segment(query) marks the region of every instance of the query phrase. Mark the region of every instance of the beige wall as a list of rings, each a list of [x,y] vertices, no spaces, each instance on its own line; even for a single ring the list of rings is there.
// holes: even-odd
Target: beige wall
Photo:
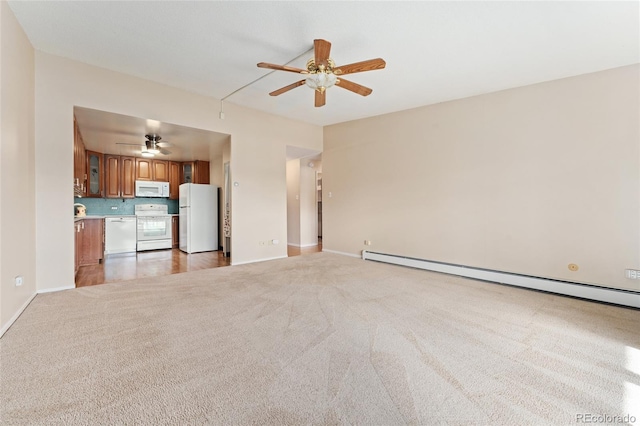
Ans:
[[[0,4],[0,237],[0,330],[4,330],[13,318],[36,292],[35,231],[36,216],[35,212],[34,109],[34,50],[5,1]],[[14,287],[14,278],[19,275],[23,276],[24,284],[19,287]]]
[[[363,240],[372,240],[371,250],[458,264],[640,291],[639,282],[624,278],[625,268],[640,268],[640,130],[640,67],[635,65],[405,111],[326,127],[324,131],[323,173],[324,193],[324,248],[355,254],[364,249]],[[581,269],[572,273],[566,266],[575,262]]]
[[[302,145],[311,149],[322,150],[322,131],[320,127],[298,122],[225,103],[225,121],[218,118],[219,100],[202,96],[130,76],[103,69],[36,51],[36,133],[37,251],[37,281],[39,291],[73,286],[73,219],[71,215],[73,201],[71,188],[73,169],[73,132],[72,121],[73,107],[78,106],[162,121],[231,135],[230,157],[233,180],[239,183],[232,191],[232,260],[234,264],[286,256],[286,244],[259,246],[258,241],[272,239],[286,240],[286,186],[285,177],[286,145]]]

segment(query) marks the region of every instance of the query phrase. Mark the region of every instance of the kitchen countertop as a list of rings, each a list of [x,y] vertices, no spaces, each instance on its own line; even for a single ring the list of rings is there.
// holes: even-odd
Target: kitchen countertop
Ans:
[[[90,219],[88,220],[103,219],[109,217],[131,217],[135,218],[137,216],[133,215],[89,215],[81,217],[75,216],[74,217],[74,221],[85,220]]]
[[[120,215],[114,214],[112,215],[89,215],[81,217],[75,216],[74,217],[74,222],[76,221],[90,219],[88,220],[95,219],[103,219],[111,217],[137,217],[134,215]],[[168,214],[168,216],[173,217],[179,217],[179,214]]]

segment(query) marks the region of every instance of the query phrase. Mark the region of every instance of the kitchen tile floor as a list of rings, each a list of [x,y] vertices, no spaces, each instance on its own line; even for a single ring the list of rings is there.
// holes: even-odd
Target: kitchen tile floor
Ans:
[[[80,267],[76,276],[76,287],[81,287],[148,277],[168,275],[178,273],[225,266],[229,266],[230,258],[223,256],[221,251],[198,253],[188,255],[175,248],[170,250],[161,250],[111,255],[106,258],[102,264],[85,266]],[[287,245],[288,256],[297,256],[322,251],[321,241],[317,246],[301,248]]]

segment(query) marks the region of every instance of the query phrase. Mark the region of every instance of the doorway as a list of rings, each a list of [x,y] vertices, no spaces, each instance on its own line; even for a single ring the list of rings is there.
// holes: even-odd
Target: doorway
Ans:
[[[303,254],[310,252],[321,251],[322,223],[322,157],[320,152],[296,147],[287,147],[286,175],[287,191],[287,243],[289,256]]]

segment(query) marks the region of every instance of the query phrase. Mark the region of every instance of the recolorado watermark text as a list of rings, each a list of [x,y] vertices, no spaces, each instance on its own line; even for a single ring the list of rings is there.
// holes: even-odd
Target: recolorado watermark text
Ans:
[[[588,424],[592,423],[597,424],[613,424],[617,423],[624,424],[636,424],[636,417],[632,415],[613,415],[605,414],[583,413],[577,413],[576,416],[576,422]]]

